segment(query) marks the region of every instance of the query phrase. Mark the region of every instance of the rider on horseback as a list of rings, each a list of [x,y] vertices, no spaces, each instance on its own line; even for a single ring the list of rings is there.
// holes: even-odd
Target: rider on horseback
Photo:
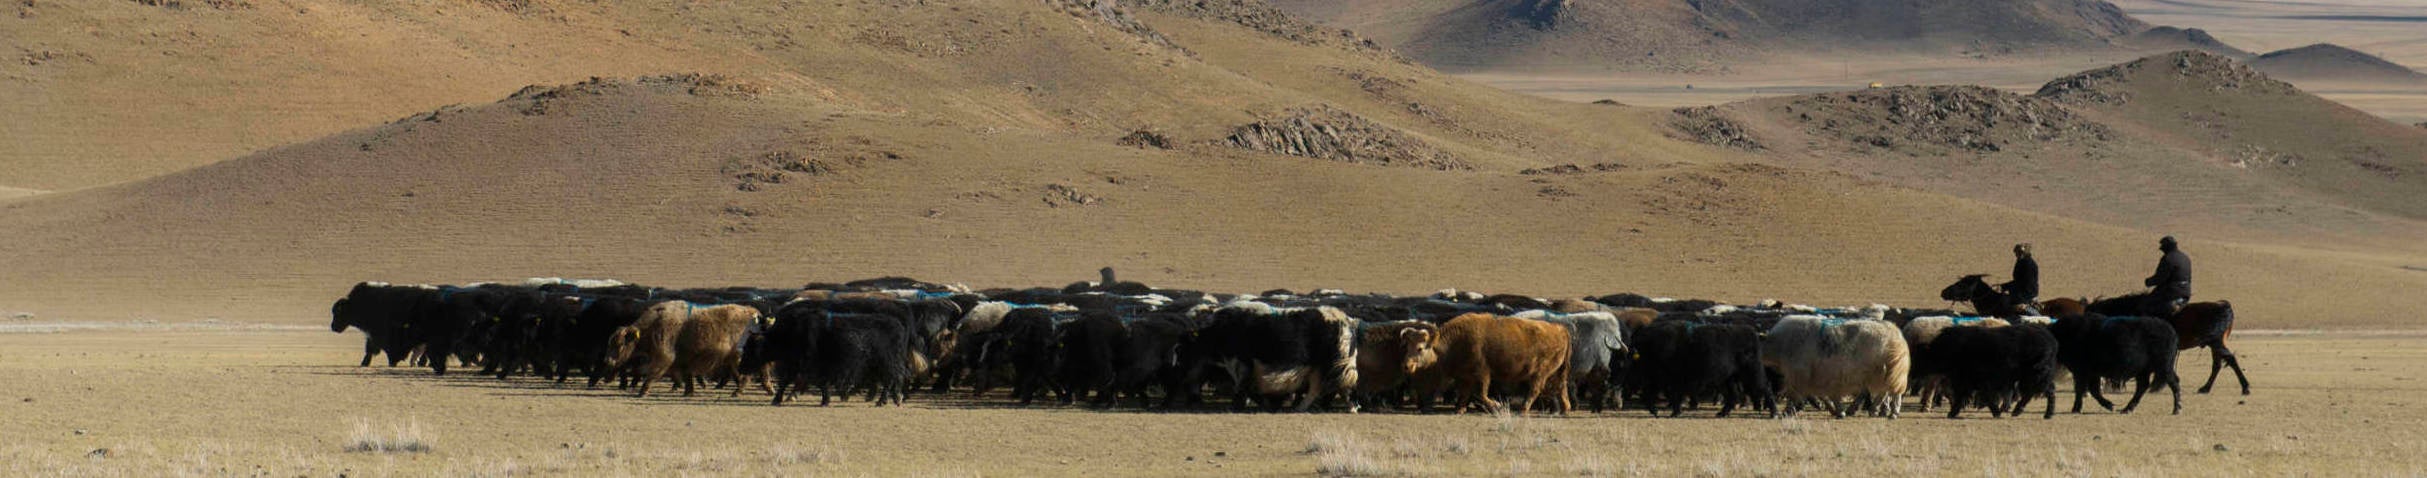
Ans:
[[[2032,255],[2030,243],[2015,244],[2013,251],[2016,258],[2012,274],[2012,280],[1999,286],[2009,297],[2009,301],[2024,315],[2039,315],[2036,298],[2039,293],[2039,267]]]
[[[2144,285],[2155,288],[2144,303],[2146,315],[2153,317],[2170,317],[2186,303],[2191,296],[2192,290],[2191,286],[2192,270],[2188,256],[2181,251],[2174,236],[2166,236],[2160,240],[2160,249],[2164,254],[2154,274],[2144,281]]]

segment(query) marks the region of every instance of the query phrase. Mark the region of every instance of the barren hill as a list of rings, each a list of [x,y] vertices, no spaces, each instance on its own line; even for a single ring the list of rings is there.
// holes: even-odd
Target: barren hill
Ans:
[[[1408,2],[1291,0],[1279,2],[1285,8],[1364,33],[1425,63],[1450,70],[1514,68],[1575,69],[1611,68],[1678,72],[1713,71],[1754,57],[1785,52],[1962,52],[1981,56],[2044,49],[2113,48],[2113,43],[2149,27],[2101,0],[1890,1],[1886,0],[1431,0]]]
[[[1685,109],[1688,131],[1736,131],[1730,135],[1698,135],[1709,144],[1762,144],[1762,157],[1779,165],[1832,169],[1948,194],[2054,214],[2151,229],[2294,242],[2326,237],[2330,243],[2411,249],[2427,211],[2416,198],[2427,193],[2427,134],[2314,97],[2221,56],[2181,51],[2057,79],[2032,96],[1970,86],[1899,87],[1759,100],[1709,109]]]
[[[26,1],[0,24],[0,39],[16,57],[0,64],[0,133],[0,186],[62,190],[151,177],[450,104],[485,101],[530,83],[566,83],[597,75],[625,76],[673,71],[726,70],[757,62],[749,44],[686,41],[669,31],[619,24],[601,9],[567,1],[499,2],[387,0],[364,2],[225,1],[150,2],[108,1]]]
[[[1259,2],[1059,1],[1032,6],[985,3],[950,6],[871,0],[813,9],[776,1],[673,8],[638,2],[462,2],[454,0],[397,0],[340,5],[229,2],[164,8],[131,2],[41,2],[12,24],[27,34],[13,37],[49,59],[9,65],[14,92],[0,95],[12,144],[0,147],[0,186],[60,191],[152,176],[453,104],[486,102],[526,85],[681,72],[746,73],[761,81],[825,92],[832,100],[875,111],[911,111],[1005,127],[1052,129],[1116,137],[1143,128],[1160,128],[1196,141],[1325,101],[1418,135],[1464,133],[1463,146],[1494,149],[1451,151],[1483,164],[1518,166],[1506,152],[1606,147],[1619,137],[1505,116],[1503,104],[1540,101],[1460,83],[1401,63],[1346,33],[1293,19]],[[1242,27],[1257,34],[1181,47],[1144,21],[1152,15]],[[1269,44],[1314,45],[1324,58],[1258,57],[1244,48]],[[1561,110],[1603,116],[1626,114],[1582,107]],[[1238,65],[1235,71],[1203,62],[1226,57]]]
[[[1331,287],[1413,293],[1448,286],[1574,295],[1629,290],[1743,300],[1776,297],[1832,303],[1874,301],[1919,304],[1955,273],[1998,268],[1994,244],[2031,240],[2050,252],[2051,288],[2083,296],[2124,290],[2139,271],[2145,233],[1988,205],[1840,175],[1752,165],[1670,166],[1591,173],[1442,172],[1253,154],[1197,154],[1083,141],[1048,132],[987,129],[838,107],[799,90],[761,89],[710,78],[674,77],[588,83],[534,91],[491,105],[441,111],[152,180],[10,202],[0,221],[20,235],[5,249],[8,307],[54,317],[217,317],[253,320],[309,320],[351,280],[462,281],[541,275],[604,276],[657,284],[774,284],[897,273],[991,285],[1052,284],[1105,264],[1151,282],[1230,290]],[[2337,256],[2268,246],[2198,241],[2215,277],[2213,290],[2265,312],[2351,296],[2279,291],[2286,280],[2341,284],[2357,291],[2418,284],[2378,258]],[[140,290],[146,297],[106,301],[38,300],[94,290]]]
[[[2146,140],[2199,153],[2233,168],[2371,210],[2415,218],[2427,218],[2427,170],[2427,133],[2311,95],[2233,60],[2200,52],[2176,52],[2061,78],[2042,88],[2036,95],[2062,101],[2115,120],[2135,124]]]
[[[1966,194],[1961,166],[1892,174],[1885,161],[1938,160],[1936,151],[1972,150],[1962,132],[2044,123],[2060,135],[1989,135],[1999,152],[1946,161],[2006,160],[2071,141],[2092,143],[2142,124],[2101,119],[2122,113],[2009,94],[1892,90],[1844,100],[1839,124],[1883,114],[1955,119],[1970,108],[2007,108],[1945,128],[1872,127],[1929,147],[1904,156],[1830,152],[1853,138],[1812,134],[1739,104],[1703,113],[1555,102],[1474,86],[1367,46],[1353,35],[1291,20],[1256,2],[980,2],[950,5],[868,1],[812,8],[756,1],[691,4],[532,2],[533,8],[597,20],[596,26],[501,22],[522,11],[412,13],[422,29],[493,28],[500,38],[564,28],[602,28],[640,44],[734,52],[736,65],[688,74],[612,75],[496,90],[481,101],[390,116],[341,132],[149,179],[0,201],[0,308],[61,318],[204,317],[280,321],[319,320],[332,297],[354,280],[462,282],[536,276],[593,276],[669,285],[774,284],[900,274],[986,286],[1061,283],[1108,264],[1149,283],[1227,290],[1329,287],[1414,294],[1446,286],[1563,296],[1628,291],[1722,299],[1932,305],[1935,290],[1958,274],[2003,269],[2005,243],[2039,243],[2052,296],[2129,292],[2152,257],[2145,245],[2158,229],[2212,231],[2188,240],[2202,258],[2202,294],[2231,298],[2251,312],[2306,324],[2364,324],[2427,304],[2397,292],[2427,286],[2427,277],[2401,267],[2424,261],[2417,220],[2381,206],[2210,169],[2100,168],[2080,176],[2131,189],[2049,205],[2029,201],[2079,192],[2068,174]],[[2111,153],[2125,165],[2192,156],[2164,143],[2128,143],[2175,156]],[[2262,204],[2295,206],[2262,221],[2241,214]],[[2374,315],[2323,317],[2299,312],[2332,306]],[[2201,182],[2157,175],[2199,170]],[[2060,192],[2000,195],[2035,185]],[[2135,199],[2151,188],[2172,204]]]
[[[2226,43],[2201,28],[2183,28],[2171,26],[2157,26],[2132,35],[2123,43],[2136,49],[2148,51],[2165,51],[2198,50],[2240,60],[2248,60],[2256,56]]]
[[[2427,75],[2376,56],[2331,44],[2315,44],[2302,47],[2271,52],[2261,55],[2251,62],[2251,66],[2272,76],[2292,81],[2355,82],[2413,85],[2427,84]]]

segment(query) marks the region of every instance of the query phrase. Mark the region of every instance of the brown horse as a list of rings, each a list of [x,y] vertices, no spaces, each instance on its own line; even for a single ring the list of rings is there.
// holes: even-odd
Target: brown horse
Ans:
[[[2041,302],[2039,305],[2042,315],[2049,317],[2064,317],[2078,315],[2087,312],[2089,303],[2086,299],[2066,298],[2057,298]]]
[[[2235,317],[2229,301],[2188,303],[2167,319],[2178,333],[2178,350],[2205,347],[2211,350],[2212,366],[2211,375],[2197,393],[2209,393],[2222,369],[2229,366],[2234,371],[2245,396],[2250,393],[2249,384],[2237,358],[2224,342],[2231,334]],[[2090,312],[2111,315],[2136,315],[2149,308],[2147,292],[2093,301],[2085,307]]]

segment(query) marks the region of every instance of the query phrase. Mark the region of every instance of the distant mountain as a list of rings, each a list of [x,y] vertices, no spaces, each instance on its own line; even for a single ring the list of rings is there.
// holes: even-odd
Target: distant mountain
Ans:
[[[2427,75],[2376,56],[2332,44],[2323,43],[2262,54],[2251,62],[2252,66],[2273,76],[2293,81],[2345,81],[2411,83],[2427,83]]]
[[[1285,0],[1275,3],[1301,15],[1357,31],[1428,64],[1451,70],[1517,66],[1679,71],[1711,71],[1759,53],[1789,51],[1889,51],[1956,52],[1981,55],[2052,49],[2111,48],[2150,27],[2106,1],[2094,0],[1409,0]]]
[[[2216,38],[2206,31],[2198,28],[2183,28],[2171,26],[2158,26],[2132,35],[2123,43],[2136,49],[2158,51],[2199,50],[2239,60],[2247,60],[2256,56],[2251,53],[2229,45]]]

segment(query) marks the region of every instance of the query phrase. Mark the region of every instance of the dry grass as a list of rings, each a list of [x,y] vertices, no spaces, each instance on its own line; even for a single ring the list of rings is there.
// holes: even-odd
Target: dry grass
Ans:
[[[2255,395],[2185,395],[2186,414],[2061,413],[2054,421],[2031,418],[1944,420],[1933,414],[1899,419],[1712,419],[1710,407],[1679,419],[1647,418],[1640,412],[1555,416],[1152,413],[1049,407],[1022,409],[916,395],[909,407],[876,409],[855,401],[828,407],[767,407],[761,399],[720,396],[635,398],[614,391],[477,377],[432,378],[426,371],[352,367],[358,337],[321,332],[144,330],[0,336],[0,381],[13,385],[0,399],[0,475],[137,476],[307,475],[588,476],[1011,476],[1066,475],[1253,476],[1321,474],[1337,476],[2168,476],[2191,470],[2228,470],[2255,475],[2318,473],[2407,477],[2427,469],[2427,432],[2414,410],[2427,403],[2427,334],[2256,334],[2235,340],[2257,386]],[[419,442],[429,453],[346,452],[357,441],[397,450]],[[2186,355],[2183,369],[2205,371],[2206,358]],[[96,396],[143,396],[137,401],[86,400]],[[230,400],[269,390],[272,400]]]
[[[435,439],[423,429],[422,425],[416,420],[410,420],[400,425],[392,425],[383,429],[375,428],[368,419],[357,420],[344,446],[344,450],[351,453],[428,453],[434,451]]]

